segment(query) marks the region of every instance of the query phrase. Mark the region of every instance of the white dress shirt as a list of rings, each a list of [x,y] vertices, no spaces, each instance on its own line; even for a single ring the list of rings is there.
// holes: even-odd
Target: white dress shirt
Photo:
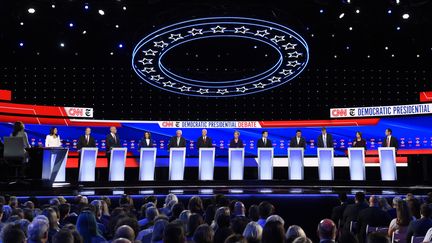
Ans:
[[[324,148],[327,148],[327,134],[323,134],[322,136],[323,138],[323,142]]]
[[[149,147],[150,143],[150,139],[146,139],[146,143]]]
[[[57,134],[57,136],[55,139],[54,136],[50,135],[47,135],[46,138],[45,143],[45,147],[61,147],[61,143],[60,138]]]

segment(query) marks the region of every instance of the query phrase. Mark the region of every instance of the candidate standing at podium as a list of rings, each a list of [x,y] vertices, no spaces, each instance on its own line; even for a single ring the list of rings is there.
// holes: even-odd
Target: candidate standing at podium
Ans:
[[[357,147],[359,148],[363,147],[366,151],[366,140],[362,138],[362,133],[359,131],[356,132],[356,137],[352,144],[352,147]]]
[[[234,137],[230,142],[230,148],[242,148],[244,147],[243,144],[242,140],[239,138],[240,134],[239,130],[234,132]]]
[[[176,136],[173,136],[170,140],[168,145],[168,149],[173,148],[181,148],[186,147],[186,142],[185,138],[182,137],[182,132],[181,130],[177,130],[176,132]]]
[[[318,142],[317,144],[318,148],[333,148],[333,139],[332,135],[327,133],[327,131],[325,127],[324,126],[321,130],[321,134],[318,138]]]
[[[262,138],[257,141],[257,146],[258,148],[273,147],[272,143],[270,139],[268,139],[268,133],[267,131],[263,131],[262,134]]]
[[[306,141],[304,137],[302,137],[302,133],[301,130],[297,130],[296,132],[296,136],[291,139],[290,142],[290,147],[295,148],[306,148]]]
[[[85,147],[96,147],[95,139],[91,136],[91,128],[87,127],[85,130],[85,134],[81,136],[80,137],[77,144],[77,149],[80,150]]]
[[[202,129],[202,134],[197,140],[197,148],[211,148],[212,146],[212,140],[211,138],[207,136],[207,131],[206,129]]]
[[[144,137],[141,140],[139,146],[141,148],[152,148],[153,146],[153,142],[151,138],[151,133],[147,131],[144,133]]]
[[[392,136],[392,130],[389,128],[387,128],[385,132],[386,137],[385,138],[382,144],[382,147],[394,147],[397,151],[398,147],[398,141],[396,137]]]
[[[45,143],[45,147],[61,147],[62,144],[61,143],[60,137],[58,134],[58,130],[56,127],[52,127],[50,130],[50,133],[46,136]]]
[[[111,126],[113,127],[110,127],[110,132],[106,137],[106,153],[108,161],[108,165],[110,162],[111,152],[112,148],[119,147],[121,147],[120,139],[118,133],[117,135],[117,130],[115,126]]]

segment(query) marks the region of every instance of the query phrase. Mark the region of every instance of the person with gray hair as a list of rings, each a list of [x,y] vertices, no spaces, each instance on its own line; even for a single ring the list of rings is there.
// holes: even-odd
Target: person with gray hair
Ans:
[[[206,129],[202,129],[202,134],[197,140],[196,146],[198,149],[201,148],[211,148],[212,146],[212,140],[211,138],[207,136],[207,131]]]
[[[172,206],[178,202],[178,199],[176,195],[172,193],[169,193],[165,198],[165,202],[163,207],[159,210],[161,214],[163,214],[167,216],[170,216],[171,214],[171,210]]]
[[[48,242],[49,221],[47,217],[42,215],[37,215],[33,220],[28,227],[28,243],[44,243]]]
[[[283,218],[278,215],[273,215],[269,216],[266,220],[266,223],[271,222],[278,222],[282,224],[282,226],[284,226],[284,222],[285,223],[283,219]]]
[[[151,240],[151,242],[163,241],[163,235],[165,227],[169,224],[168,220],[166,218],[163,218],[156,220],[155,225],[154,224]],[[143,240],[142,243],[145,243]]]
[[[214,219],[211,225],[211,226],[215,233],[218,228],[217,222],[218,218],[222,215],[230,216],[230,211],[229,207],[221,207],[216,210]]]
[[[126,225],[121,225],[123,226],[118,227],[115,233],[114,240],[116,239],[123,238],[130,240],[132,243],[135,239],[135,235],[134,231],[130,226]]]
[[[159,216],[159,212],[157,208],[153,206],[149,207],[145,210],[145,218],[138,221],[139,226],[142,228],[148,228],[148,227],[153,225],[156,217]]]
[[[246,215],[246,209],[243,203],[239,201],[237,201],[234,205],[234,211],[233,213],[235,217],[245,217]]]
[[[170,140],[168,145],[168,149],[173,148],[182,148],[186,147],[186,141],[184,137],[182,136],[182,132],[181,130],[177,130],[176,132],[176,136],[173,136]]]
[[[253,221],[252,221],[247,224],[245,229],[243,233],[243,236],[247,239],[248,243],[257,243],[261,242],[262,236],[262,232],[263,230],[261,226],[257,223]]]
[[[300,226],[296,225],[290,225],[287,230],[285,235],[286,237],[287,243],[291,243],[296,239],[299,237],[306,237],[306,235],[304,231]]]

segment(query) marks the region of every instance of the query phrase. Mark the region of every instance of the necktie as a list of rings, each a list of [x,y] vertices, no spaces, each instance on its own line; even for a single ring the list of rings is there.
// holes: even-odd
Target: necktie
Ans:
[[[326,149],[327,145],[326,140],[326,135],[323,135],[323,140],[324,146]]]
[[[117,141],[116,142],[116,137],[113,133],[112,137],[113,136],[115,144]]]
[[[206,141],[206,137],[204,135],[203,140],[205,143]]]
[[[266,138],[263,139],[264,145],[266,145]]]
[[[387,147],[390,147],[390,136],[388,136],[387,139]]]
[[[297,139],[297,144],[299,145],[300,138],[298,136]]]
[[[178,138],[177,136],[177,146],[179,146],[180,140],[179,136]]]
[[[86,142],[88,145],[89,142],[89,138],[87,134],[86,136]]]

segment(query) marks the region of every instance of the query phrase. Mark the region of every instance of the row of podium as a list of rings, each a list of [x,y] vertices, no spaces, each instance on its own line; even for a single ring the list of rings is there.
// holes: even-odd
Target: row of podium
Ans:
[[[53,182],[62,182],[66,180],[66,165],[68,149],[60,148],[50,148],[44,149],[42,171],[42,179],[49,180]],[[94,182],[98,148],[82,148],[80,155],[80,159],[79,176],[78,181],[83,182]],[[392,181],[397,180],[396,163],[396,155],[395,148],[389,147],[380,147],[379,154],[381,177],[382,181]],[[157,148],[141,148],[140,152],[139,171],[139,181],[153,181],[155,177],[156,158]],[[127,152],[127,148],[112,148],[111,153],[109,167],[109,181],[125,181],[125,165]],[[350,176],[351,180],[366,180],[365,159],[365,152],[364,148],[349,148],[348,152]],[[184,179],[186,152],[186,148],[171,148],[169,155],[169,180],[177,181]],[[318,148],[317,152],[319,180],[334,180],[334,153],[333,148]],[[288,175],[290,180],[304,180],[304,148],[288,148]],[[244,170],[244,162],[245,152],[244,148],[230,148],[228,154],[228,160],[229,180],[243,180]],[[199,148],[199,180],[213,180],[214,175],[215,155],[215,148]],[[273,180],[273,161],[274,153],[273,148],[258,148],[258,180]]]

